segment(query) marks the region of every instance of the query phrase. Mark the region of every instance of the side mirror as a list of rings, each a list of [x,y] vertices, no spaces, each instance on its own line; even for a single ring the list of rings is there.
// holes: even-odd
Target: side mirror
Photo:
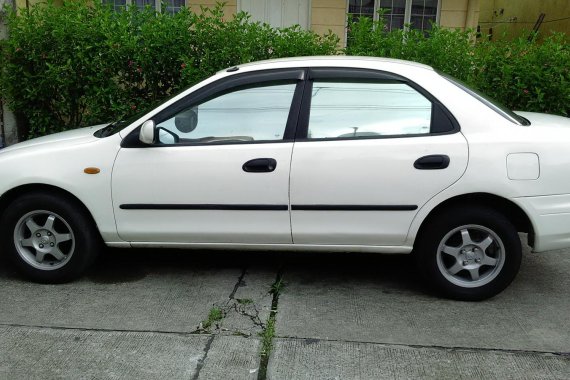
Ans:
[[[193,131],[196,127],[198,123],[198,117],[197,108],[190,108],[180,113],[175,116],[175,125],[177,130],[183,133],[188,133]]]
[[[152,145],[155,141],[155,124],[153,120],[148,120],[142,124],[139,135],[139,140],[143,143],[148,145]]]

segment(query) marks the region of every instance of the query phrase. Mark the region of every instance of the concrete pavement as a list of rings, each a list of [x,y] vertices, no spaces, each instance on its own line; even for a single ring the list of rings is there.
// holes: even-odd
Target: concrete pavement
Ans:
[[[184,379],[282,379],[469,378],[529,378],[570,379],[570,296],[570,250],[526,255],[520,274],[510,288],[490,301],[471,303],[443,300],[432,294],[419,282],[408,257],[355,254],[337,254],[170,251],[112,251],[106,253],[85,278],[70,284],[52,286],[29,283],[19,278],[10,268],[0,267],[0,379],[100,378],[125,379],[161,378]],[[268,362],[260,358],[272,306],[277,311],[273,346]],[[276,298],[269,292],[279,276],[285,285]]]

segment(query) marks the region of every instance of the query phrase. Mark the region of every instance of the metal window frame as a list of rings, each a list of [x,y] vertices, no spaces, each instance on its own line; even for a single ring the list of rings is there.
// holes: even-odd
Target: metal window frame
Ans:
[[[162,12],[162,8],[161,6],[162,0],[154,0],[154,9],[158,12]],[[133,6],[133,0],[125,0],[125,5],[127,8],[131,6]],[[188,7],[188,0],[184,0],[184,6],[187,7]],[[101,0],[101,2],[102,4],[104,0]],[[113,6],[114,8],[114,3]]]
[[[409,24],[411,21],[411,16],[412,0],[406,0],[406,5],[404,21],[405,24]],[[436,17],[435,23],[439,25],[440,20],[441,6],[442,0],[437,0]],[[422,20],[422,25],[423,23],[423,18]],[[422,16],[425,17],[425,14]]]
[[[404,24],[409,24],[411,20],[411,16],[412,0],[406,0],[405,7],[404,20]],[[374,9],[373,20],[377,22],[379,18],[378,11],[380,7],[380,0],[374,0]],[[440,21],[440,17],[441,11],[442,0],[437,0],[436,22],[439,26]],[[346,13],[349,14],[349,4],[350,0],[346,0]],[[347,38],[346,29],[347,31],[347,25],[345,25],[345,42]]]

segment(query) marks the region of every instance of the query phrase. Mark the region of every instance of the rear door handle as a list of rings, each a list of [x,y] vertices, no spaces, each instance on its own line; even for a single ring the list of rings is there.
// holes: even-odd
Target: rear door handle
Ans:
[[[270,158],[259,158],[250,160],[243,164],[242,169],[246,172],[251,172],[255,173],[264,172],[273,172],[276,168],[278,162],[274,159]]]
[[[445,155],[428,155],[417,159],[414,163],[414,168],[421,170],[433,170],[444,169],[449,166],[450,160],[449,156]]]

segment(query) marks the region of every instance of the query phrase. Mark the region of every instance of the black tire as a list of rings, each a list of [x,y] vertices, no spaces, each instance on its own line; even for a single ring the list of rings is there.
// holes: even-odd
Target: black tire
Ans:
[[[33,281],[43,283],[62,283],[71,281],[81,276],[94,261],[101,247],[101,238],[91,218],[84,209],[82,205],[72,198],[48,193],[30,193],[21,196],[14,200],[5,210],[0,219],[0,239],[1,248],[5,255],[25,277]],[[34,233],[28,224],[33,225]],[[39,255],[43,255],[40,260]]]
[[[435,290],[448,298],[467,301],[479,301],[495,296],[506,288],[514,279],[519,270],[522,258],[522,247],[516,228],[504,215],[490,208],[469,206],[459,206],[442,211],[429,219],[418,238],[414,249],[419,270]],[[470,241],[474,244],[464,244]]]

